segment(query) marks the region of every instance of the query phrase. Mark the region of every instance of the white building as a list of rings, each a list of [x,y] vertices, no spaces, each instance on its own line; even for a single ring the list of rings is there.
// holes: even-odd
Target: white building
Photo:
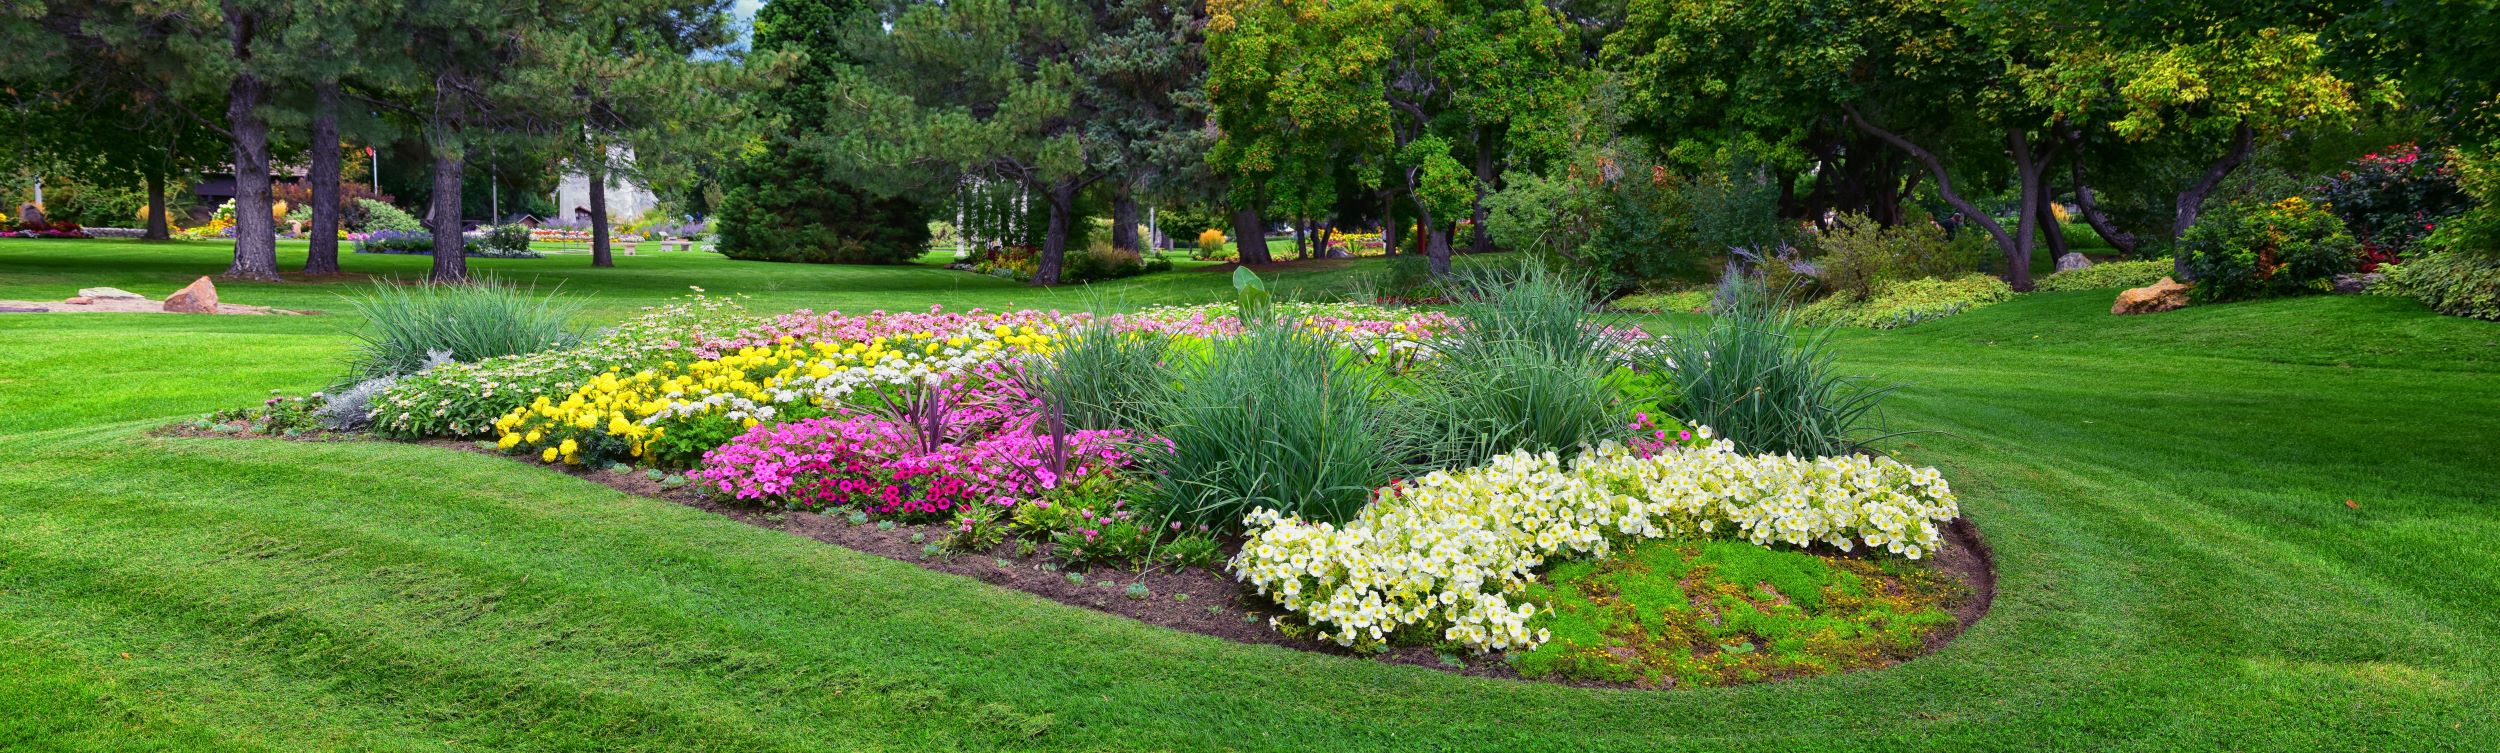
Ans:
[[[656,209],[658,202],[656,196],[640,183],[611,173],[605,191],[607,212],[612,221],[640,216]],[[585,175],[569,170],[561,178],[557,192],[558,214],[553,219],[584,221],[589,220],[589,182]]]

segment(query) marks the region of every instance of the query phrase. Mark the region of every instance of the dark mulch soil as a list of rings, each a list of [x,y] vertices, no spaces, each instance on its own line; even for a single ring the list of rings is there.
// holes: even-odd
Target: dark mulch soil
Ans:
[[[1364,658],[1328,642],[1289,637],[1270,626],[1269,619],[1282,611],[1219,570],[1161,567],[1138,571],[1106,567],[1061,568],[1044,546],[1032,556],[1020,556],[1013,540],[984,553],[927,554],[925,542],[943,538],[949,527],[942,524],[851,524],[846,516],[766,509],[717,501],[692,485],[670,486],[637,470],[622,473],[570,466],[552,467],[509,456],[488,443],[460,440],[427,440],[422,444],[490,455],[538,469],[553,469],[630,494],[669,501],[719,514],[746,523],[1031,593],[1057,602],[1114,614],[1143,622],[1244,643],[1274,645],[1353,658]],[[1967,595],[1952,606],[1959,625],[1929,638],[1927,651],[1937,650],[1986,614],[1995,594],[1994,563],[1990,549],[1967,519],[1956,519],[1946,528],[1946,546],[1930,562],[1966,586]],[[1518,674],[1498,655],[1470,656],[1441,654],[1428,646],[1395,647],[1368,660],[1414,665],[1473,676],[1519,679]],[[244,439],[247,435],[200,431],[185,423],[160,428],[155,435]],[[336,441],[364,436],[325,433],[286,438],[297,441]],[[1131,598],[1129,585],[1143,583],[1149,592],[1141,598]],[[1570,682],[1579,686],[1632,688],[1625,684]],[[1239,550],[1236,543],[1227,545],[1218,562]]]

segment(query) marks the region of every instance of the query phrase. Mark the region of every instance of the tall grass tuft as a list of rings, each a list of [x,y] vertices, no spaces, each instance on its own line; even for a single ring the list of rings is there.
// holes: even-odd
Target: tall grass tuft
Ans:
[[[379,280],[371,292],[346,301],[368,322],[348,382],[415,373],[425,366],[431,352],[447,353],[452,360],[464,362],[571,346],[581,341],[584,332],[572,322],[582,303],[556,292],[547,293],[486,281],[470,284],[399,284]]]
[[[1054,352],[1047,358],[1025,364],[1030,384],[1059,408],[1072,428],[1091,430],[1108,429],[1142,429],[1152,424],[1155,398],[1169,387],[1170,363],[1176,355],[1171,338],[1165,334],[1137,331],[1118,331],[1097,325],[1063,333]]]
[[[1834,367],[1835,351],[1829,340],[1832,329],[1808,327],[1779,298],[1741,280],[1724,291],[1713,317],[1707,323],[1689,326],[1675,333],[1651,367],[1669,375],[1680,396],[1672,411],[1686,423],[1707,426],[1745,452],[1825,457],[1849,454],[1882,437],[1867,437],[1873,412],[1894,387],[1865,385],[1861,379],[1839,374]]]
[[[1162,392],[1154,405],[1153,430],[1171,443],[1168,452],[1156,453],[1160,498],[1174,520],[1236,530],[1249,512],[1263,507],[1313,520],[1342,521],[1352,518],[1393,475],[1379,403],[1384,376],[1337,351],[1330,339],[1281,324],[1256,325],[1241,336],[1212,342],[1205,356],[1177,369],[1175,389]]]
[[[1418,461],[1437,467],[1464,467],[1516,449],[1566,453],[1620,434],[1627,420],[1608,328],[1613,322],[1595,311],[1589,280],[1527,265],[1517,270],[1483,271],[1463,276],[1449,285],[1452,313],[1465,323],[1458,332],[1434,344],[1435,354],[1398,402],[1398,445],[1419,454]]]

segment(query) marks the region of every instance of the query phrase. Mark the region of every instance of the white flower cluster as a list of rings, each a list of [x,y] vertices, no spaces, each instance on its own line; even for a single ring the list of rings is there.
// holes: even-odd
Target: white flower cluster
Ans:
[[[1437,630],[1441,638],[1481,651],[1526,650],[1549,639],[1545,631],[1528,628],[1535,607],[1516,599],[1550,558],[1603,557],[1622,539],[1712,535],[1724,531],[1763,545],[1827,543],[1845,550],[1860,544],[1916,559],[1940,544],[1938,524],[1958,516],[1958,502],[1937,470],[1906,466],[1886,458],[1843,457],[1816,460],[1739,454],[1702,431],[1700,443],[1647,453],[1609,442],[1567,465],[1552,453],[1514,452],[1472,469],[1437,473],[1382,491],[1378,500],[1345,526],[1308,522],[1264,509],[1248,517],[1250,536],[1230,566],[1238,577],[1341,646],[1379,645],[1405,629]]]

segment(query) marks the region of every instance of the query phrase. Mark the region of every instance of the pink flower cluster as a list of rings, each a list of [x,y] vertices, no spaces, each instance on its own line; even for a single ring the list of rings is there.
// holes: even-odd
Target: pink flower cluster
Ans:
[[[1041,424],[1041,404],[1000,366],[992,364],[975,372],[970,379],[939,386],[935,395],[919,404],[935,415],[873,415],[855,412],[785,423],[759,425],[708,453],[692,477],[733,498],[805,509],[854,507],[876,513],[937,513],[980,502],[1011,506],[1061,484],[1063,473],[1076,479],[1094,473],[1123,470],[1133,465],[1134,435],[1121,430],[1073,431],[1057,437]]]
[[[852,414],[761,426],[708,453],[693,477],[736,499],[775,503],[799,509],[854,507],[875,513],[938,513],[982,502],[1013,506],[1061,483],[1059,473],[1046,465],[1056,439],[1027,427],[924,449],[910,427],[879,417]],[[1107,430],[1069,432],[1065,438],[1066,474],[1073,477],[1127,468],[1132,462],[1130,433]]]
[[[1637,457],[1649,458],[1679,447],[1692,439],[1691,431],[1679,428],[1671,436],[1665,427],[1653,421],[1647,412],[1639,412],[1628,426],[1632,433],[1630,445]]]

